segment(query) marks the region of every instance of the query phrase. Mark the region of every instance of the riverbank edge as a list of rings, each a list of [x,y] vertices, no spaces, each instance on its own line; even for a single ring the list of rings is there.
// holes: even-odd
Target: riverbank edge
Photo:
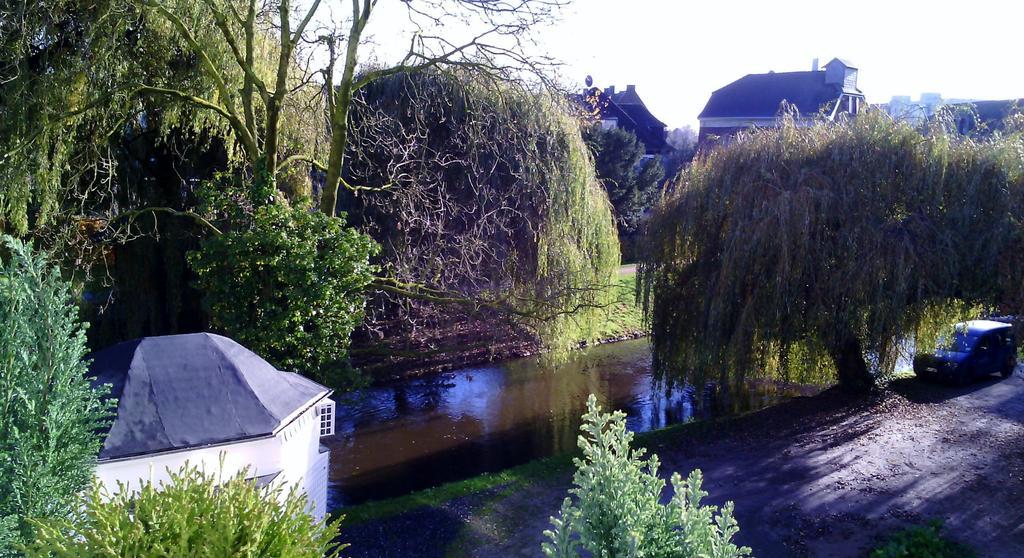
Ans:
[[[483,365],[517,359],[542,356],[548,352],[543,346],[537,343],[515,344],[508,347],[483,353],[466,353],[470,354],[486,354],[486,357],[453,358],[440,364],[430,364],[423,366],[403,366],[395,369],[383,368],[375,370],[370,376],[370,383],[374,386],[384,386],[410,379],[434,376],[462,368]],[[650,331],[644,326],[642,313],[635,300],[627,298],[616,303],[609,308],[605,321],[597,328],[604,332],[595,339],[578,341],[573,350],[577,351],[601,345],[649,337]],[[634,265],[621,266],[616,276],[616,287],[624,292],[635,293],[636,270]]]
[[[464,368],[506,362],[512,360],[542,356],[549,352],[539,347],[532,350],[507,353],[500,353],[493,357],[487,358],[462,360],[441,365],[407,369],[397,373],[390,373],[386,375],[376,375],[371,381],[370,386],[377,387],[392,385],[397,382],[413,379],[428,378]],[[645,338],[649,336],[649,332],[645,330],[631,330],[615,336],[592,341],[580,341],[577,347],[571,349],[570,354],[597,346]]]
[[[421,507],[436,507],[455,499],[489,491],[497,491],[499,496],[557,475],[570,475],[574,466],[573,460],[580,456],[579,450],[535,460],[499,471],[487,473],[396,497],[342,508],[331,512],[333,517],[343,516],[342,533],[345,527],[397,515]],[[769,407],[726,417],[719,417],[703,420],[693,420],[635,434],[632,447],[644,447],[651,453],[684,440],[721,430],[731,425],[770,409],[798,400],[832,396],[833,388],[814,396],[799,396]]]

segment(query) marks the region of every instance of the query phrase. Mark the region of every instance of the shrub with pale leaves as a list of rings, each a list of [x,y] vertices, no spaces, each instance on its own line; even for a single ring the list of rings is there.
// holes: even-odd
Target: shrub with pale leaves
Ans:
[[[282,486],[259,487],[249,478],[244,470],[226,480],[187,465],[182,470],[171,473],[169,481],[158,485],[147,482],[139,492],[133,492],[123,485],[112,495],[96,483],[81,499],[79,511],[70,517],[35,521],[35,539],[26,550],[27,558],[136,558],[179,557],[202,558],[337,558],[346,545],[336,543],[340,518],[330,522],[317,521],[307,513],[306,497],[294,489],[285,492]]]
[[[626,429],[624,412],[602,413],[595,396],[591,394],[578,442],[584,457],[575,459],[574,487],[570,491],[574,498],[565,498],[559,517],[551,517],[552,529],[544,532],[549,541],[542,544],[543,553],[550,558],[578,558],[582,551],[595,558],[729,558],[750,556],[751,549],[737,546],[730,541],[739,529],[733,514],[733,505],[730,501],[721,508],[700,505],[707,493],[702,490],[702,474],[696,469],[685,480],[676,472],[670,478],[675,493],[666,505],[659,501],[666,482],[658,476],[659,461],[656,454],[644,459],[645,450],[630,448],[634,434]]]

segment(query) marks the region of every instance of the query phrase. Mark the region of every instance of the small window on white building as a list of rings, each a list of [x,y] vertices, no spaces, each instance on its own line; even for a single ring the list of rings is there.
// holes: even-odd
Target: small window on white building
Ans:
[[[334,425],[335,403],[330,400],[326,400],[325,402],[320,404],[317,409],[317,414],[319,418],[319,432],[321,437],[326,436],[334,435]]]

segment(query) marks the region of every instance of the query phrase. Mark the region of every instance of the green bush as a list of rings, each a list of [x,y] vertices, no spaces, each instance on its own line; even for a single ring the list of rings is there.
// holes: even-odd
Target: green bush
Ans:
[[[602,413],[595,396],[590,395],[579,442],[584,458],[575,460],[574,488],[569,491],[576,499],[565,498],[558,518],[551,517],[552,529],[543,533],[551,540],[542,544],[542,549],[547,557],[577,558],[581,548],[595,558],[686,557],[727,558],[751,555],[749,548],[735,546],[730,540],[739,528],[732,514],[734,506],[729,501],[721,510],[713,506],[702,506],[700,502],[707,493],[702,490],[702,474],[695,469],[685,481],[675,472],[670,479],[675,493],[668,504],[660,504],[660,498],[666,482],[658,476],[659,460],[655,454],[644,460],[645,449],[631,449],[630,444],[634,435],[626,429],[624,412]]]
[[[122,486],[112,496],[97,484],[81,498],[80,511],[68,519],[36,520],[36,539],[27,549],[27,558],[119,558],[123,557],[260,558],[336,558],[347,545],[335,543],[340,519],[327,523],[315,521],[306,511],[306,498],[293,490],[283,494],[281,487],[258,487],[246,478],[243,471],[224,482],[218,482],[218,475],[204,473],[187,464],[182,470],[171,474],[169,481],[158,486],[147,484],[136,494]]]
[[[84,325],[78,321],[74,302],[68,285],[42,255],[33,251],[29,245],[5,236],[2,240],[7,252],[0,260],[0,422],[0,556],[14,556],[18,545],[32,538],[32,529],[26,517],[62,517],[73,509],[74,495],[88,486],[101,442],[97,430],[109,415],[109,405],[101,402],[101,394],[92,389],[86,377]]]
[[[976,554],[965,546],[947,540],[941,536],[942,523],[938,521],[933,521],[924,525],[912,527],[899,532],[892,536],[881,546],[872,551],[869,558],[973,558]]]
[[[200,250],[189,255],[189,260],[198,277],[197,286],[201,290],[213,326],[261,355],[278,368],[297,371],[322,383],[341,389],[352,387],[357,378],[346,363],[350,333],[362,322],[365,298],[364,290],[373,278],[375,269],[368,261],[378,248],[366,235],[344,226],[344,219],[273,202],[255,210],[248,226],[206,239]]]

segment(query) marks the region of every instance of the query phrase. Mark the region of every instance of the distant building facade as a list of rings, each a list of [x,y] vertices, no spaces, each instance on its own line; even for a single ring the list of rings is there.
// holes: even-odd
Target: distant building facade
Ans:
[[[857,87],[858,68],[850,62],[835,57],[820,70],[816,58],[810,71],[774,72],[747,75],[713,92],[698,118],[700,122],[698,145],[702,147],[730,141],[737,133],[756,127],[777,127],[781,121],[784,102],[797,111],[796,118],[798,124],[809,124],[821,113],[830,120],[842,113],[856,115],[865,104],[864,95]]]
[[[637,93],[635,84],[626,85],[626,90],[617,92],[614,86],[601,89],[589,86],[589,77],[588,86],[576,99],[593,118],[597,119],[603,128],[620,128],[633,132],[645,147],[645,155],[650,156],[662,154],[668,149],[666,124],[654,116]]]
[[[907,122],[916,126],[922,126],[944,112],[949,113],[953,128],[961,134],[991,133],[1002,129],[1007,118],[1024,108],[1024,99],[989,100],[945,99],[938,93],[922,93],[918,101],[912,101],[910,96],[893,96],[889,102],[877,106],[896,120]]]
[[[896,120],[909,122],[915,125],[919,125],[933,118],[937,113],[947,102],[937,93],[922,93],[918,101],[913,101],[910,96],[893,96],[890,102],[878,106]]]

